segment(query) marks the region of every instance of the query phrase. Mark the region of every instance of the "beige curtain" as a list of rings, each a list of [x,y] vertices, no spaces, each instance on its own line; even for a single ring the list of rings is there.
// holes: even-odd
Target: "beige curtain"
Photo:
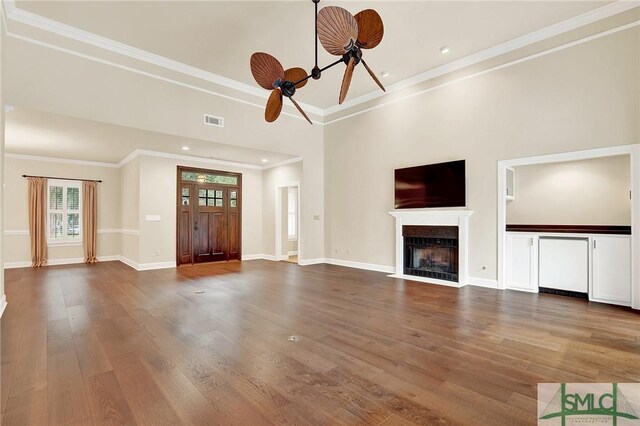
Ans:
[[[40,267],[47,265],[47,243],[46,228],[47,196],[47,178],[29,177],[28,182],[29,218],[29,229],[31,244],[31,249],[32,267]]]
[[[97,231],[97,182],[83,181],[83,235],[84,263],[97,263],[96,239]]]

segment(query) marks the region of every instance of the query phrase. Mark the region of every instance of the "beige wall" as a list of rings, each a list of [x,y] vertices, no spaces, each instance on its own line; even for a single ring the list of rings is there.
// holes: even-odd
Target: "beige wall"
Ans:
[[[630,174],[630,159],[628,155],[560,163],[515,167],[515,199],[507,202],[507,224],[611,225],[631,225]]]
[[[18,159],[9,157],[5,161],[4,177],[5,181],[5,188],[3,208],[5,218],[4,230],[10,234],[16,231],[24,231],[22,235],[5,235],[4,242],[5,262],[30,262],[30,241],[28,232],[28,193],[27,180],[21,176],[24,174],[104,180],[98,187],[98,203],[97,224],[98,232],[97,247],[98,257],[120,255],[120,234],[112,231],[120,229],[120,174],[118,168],[88,166]],[[74,259],[83,258],[83,251],[82,244],[70,246],[48,246],[48,256],[49,260],[62,259]]]
[[[175,262],[176,254],[176,216],[177,166],[179,165],[242,173],[242,255],[261,254],[262,242],[262,170],[215,165],[194,161],[181,161],[173,159],[142,156],[140,160],[140,172],[139,249],[139,263]],[[161,222],[149,222],[145,220],[146,215],[161,215]]]
[[[232,97],[246,98],[254,106],[124,70],[12,38],[6,49],[15,59],[7,73],[11,85],[8,92],[11,102],[26,108],[174,135],[261,150],[266,150],[304,158],[303,171],[305,179],[305,191],[312,196],[302,198],[301,220],[306,242],[304,249],[307,258],[324,258],[324,162],[323,125],[309,125],[288,102],[283,108],[294,116],[283,115],[274,123],[265,123],[264,118],[264,100],[256,101],[255,97],[199,80],[186,79],[191,83],[217,93],[229,93]],[[202,124],[203,112],[225,117],[225,128],[216,128]],[[158,67],[154,72],[172,78],[181,78],[174,73]],[[249,249],[254,244],[263,244],[259,239],[247,242]],[[114,108],[113,105],[126,105],[126,108]],[[264,196],[270,200],[273,190]],[[271,253],[275,250],[271,241]]]
[[[5,141],[4,135],[5,131],[5,123],[4,100],[2,84],[3,76],[3,60],[4,52],[3,45],[5,33],[4,22],[0,22],[0,201],[4,202],[4,161],[5,157],[4,153]],[[3,306],[5,298],[4,285],[4,234],[4,213],[3,215],[4,205],[0,206],[0,316],[4,308]]]
[[[263,200],[262,224],[263,228],[263,254],[272,255],[276,255],[275,248],[275,217],[276,187],[281,186],[286,186],[300,181],[300,201],[304,207],[302,213],[306,221],[304,224],[306,230],[309,222],[313,222],[313,209],[308,208],[314,202],[308,199],[305,204],[305,199],[312,198],[323,198],[313,196],[316,192],[312,191],[307,195],[307,189],[305,185],[306,179],[306,171],[310,169],[305,169],[302,161],[277,167],[263,170],[263,180],[262,184]],[[316,251],[307,252],[305,244],[308,241],[314,241],[314,233],[311,231],[309,236],[303,232],[301,236],[304,259],[311,259],[318,255]],[[303,183],[303,172],[305,172],[304,176],[305,180]]]
[[[138,158],[134,158],[120,169],[120,208],[121,226],[122,228],[120,254],[124,257],[136,263],[139,262],[139,244],[140,192],[140,164]]]
[[[325,126],[325,159],[326,257],[391,266],[394,262],[394,220],[388,213],[393,209],[393,172],[395,168],[459,159],[467,160],[467,208],[475,211],[470,220],[470,277],[495,279],[497,275],[497,160],[636,143],[640,142],[640,30],[636,27],[531,60],[461,81]]]

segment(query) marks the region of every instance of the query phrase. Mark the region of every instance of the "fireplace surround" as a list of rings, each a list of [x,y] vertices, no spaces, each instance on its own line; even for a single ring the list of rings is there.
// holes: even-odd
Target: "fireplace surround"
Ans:
[[[469,218],[473,212],[465,209],[458,210],[397,210],[389,213],[396,219],[396,259],[395,272],[392,277],[457,287],[461,287],[467,284],[468,270],[468,226]]]

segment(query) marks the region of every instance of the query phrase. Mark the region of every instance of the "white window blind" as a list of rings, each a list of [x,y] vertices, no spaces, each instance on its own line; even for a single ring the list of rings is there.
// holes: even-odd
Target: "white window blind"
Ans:
[[[68,181],[48,180],[48,187],[47,239],[49,244],[82,243],[82,217],[81,182],[73,181]]]

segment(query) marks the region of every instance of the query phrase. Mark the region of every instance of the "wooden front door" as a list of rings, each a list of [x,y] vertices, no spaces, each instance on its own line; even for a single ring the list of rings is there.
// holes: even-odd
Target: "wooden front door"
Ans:
[[[226,215],[227,207],[225,201],[226,188],[207,184],[199,184],[197,187],[198,202],[194,207],[193,230],[194,228],[193,263],[228,260],[228,245]]]
[[[223,172],[196,169],[178,168],[178,189],[177,246],[177,265],[218,261],[241,260],[241,179],[241,175]],[[210,183],[217,181],[222,183]]]

